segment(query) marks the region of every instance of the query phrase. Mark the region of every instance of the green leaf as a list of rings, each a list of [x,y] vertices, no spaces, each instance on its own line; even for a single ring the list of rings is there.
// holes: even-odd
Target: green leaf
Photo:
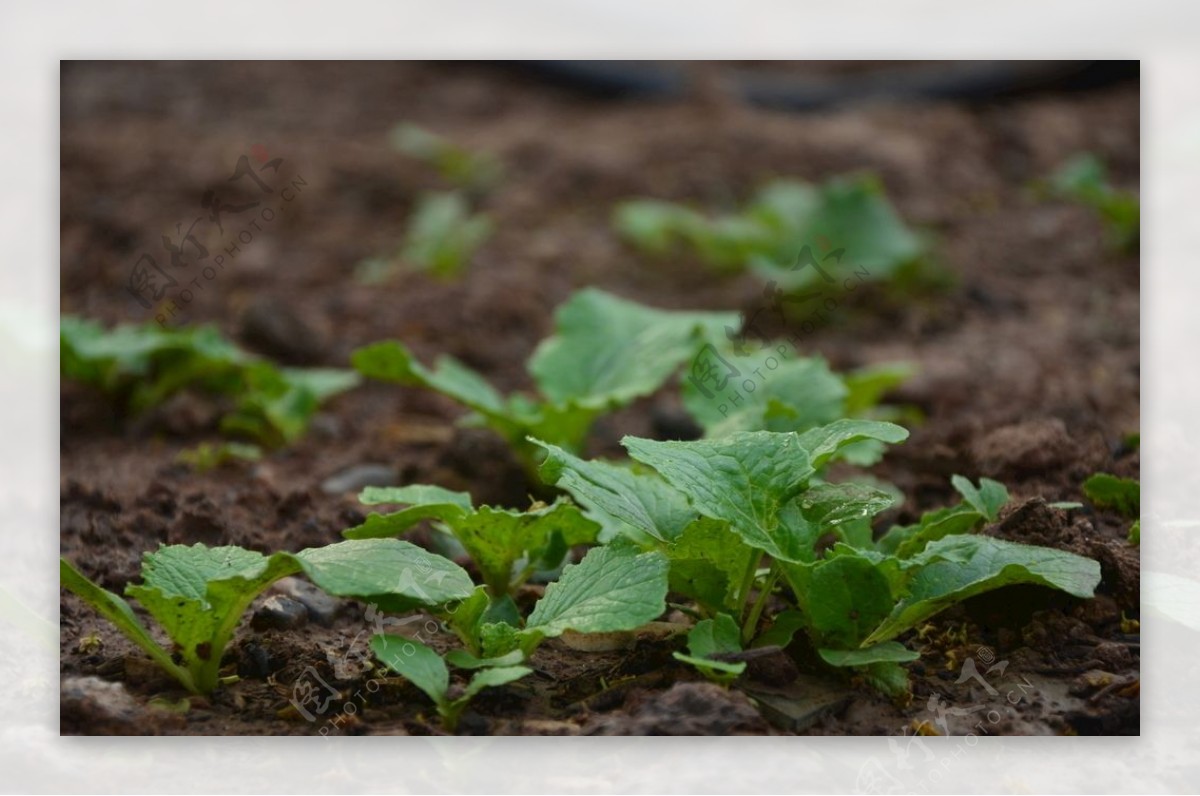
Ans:
[[[383,341],[360,348],[353,352],[351,362],[358,372],[369,378],[412,386],[420,386],[440,392],[485,415],[503,417],[506,411],[504,399],[480,376],[452,357],[446,356],[439,358],[433,370],[426,368],[399,341]]]
[[[226,442],[218,444],[203,443],[194,448],[181,451],[176,457],[177,461],[188,465],[198,472],[206,472],[232,462],[243,461],[256,461],[262,458],[262,449],[257,445],[234,442]]]
[[[696,512],[689,507],[685,496],[652,473],[637,473],[629,468],[597,460],[585,461],[551,444],[531,439],[548,453],[539,473],[545,482],[566,490],[581,503],[629,525],[664,543],[676,539],[696,517]]]
[[[977,489],[968,479],[958,475],[954,475],[951,480],[954,487],[964,497],[965,501],[989,522],[995,522],[999,516],[999,512],[1008,501],[1008,492],[1003,485],[990,479],[984,478],[980,479],[980,485]]]
[[[453,731],[462,712],[472,699],[485,688],[504,685],[532,673],[532,669],[522,666],[492,665],[477,671],[466,685],[461,696],[453,700],[449,698],[449,671],[446,664],[436,651],[415,640],[396,635],[375,635],[371,641],[372,649],[378,659],[411,682],[433,700],[446,729]]]
[[[171,329],[150,325],[117,327],[107,332],[99,324],[64,315],[60,323],[61,370],[63,378],[93,383],[133,414],[145,412],[185,388],[234,399],[234,410],[221,419],[222,431],[248,436],[265,445],[277,445],[293,441],[302,435],[320,404],[335,394],[358,384],[356,374],[332,369],[282,369],[243,352],[211,326]]]
[[[233,546],[209,547],[197,544],[192,546],[177,545],[161,547],[158,551],[145,554],[142,566],[142,576],[145,587],[158,589],[167,597],[179,596],[199,600],[206,600],[210,582],[238,577],[252,580],[267,569],[268,558],[260,553]]]
[[[693,656],[708,657],[717,654],[741,651],[740,630],[735,620],[727,614],[719,613],[712,619],[700,620],[688,634],[688,649]]]
[[[516,650],[522,651],[524,655],[528,657],[544,637],[540,632],[527,630],[523,631],[507,623],[484,622],[479,627],[479,638],[482,652],[485,658],[498,658],[510,654]]]
[[[1053,193],[1091,207],[1098,212],[1105,223],[1110,242],[1116,247],[1128,250],[1136,250],[1140,234],[1140,203],[1136,194],[1115,189],[1109,182],[1106,168],[1099,158],[1090,153],[1081,153],[1072,157],[1050,178],[1049,185]]]
[[[818,246],[822,238],[849,252],[855,263],[868,266],[873,274],[888,275],[924,254],[924,243],[905,226],[887,199],[878,178],[867,175],[836,178],[819,187],[784,179],[766,185],[749,205],[737,213],[711,218],[681,205],[649,200],[622,203],[614,216],[614,225],[621,236],[645,252],[661,255],[669,252],[676,243],[686,245],[712,267],[727,270],[752,267],[766,278],[781,282],[788,289],[799,289],[822,277],[813,269],[790,270],[802,245]]]
[[[898,662],[890,661],[878,661],[867,665],[862,669],[866,680],[869,684],[884,694],[905,704],[911,700],[911,685],[908,677],[908,673]]]
[[[65,558],[60,560],[60,585],[77,595],[113,624],[166,671],[174,677],[187,689],[193,691],[197,690],[190,672],[174,663],[171,657],[151,636],[134,613],[129,603],[117,595],[96,585],[81,574]]]
[[[387,514],[371,514],[362,525],[344,531],[343,535],[350,539],[363,539],[396,536],[424,519],[435,519],[448,522],[462,517],[472,510],[471,496],[467,493],[456,492],[432,485],[411,485],[403,487],[367,487],[359,494],[359,501],[367,505],[394,504],[404,504],[410,507],[401,511]]]
[[[729,375],[735,387],[740,376],[749,377],[757,371],[765,376],[754,392],[744,393],[742,402],[731,406],[721,394],[711,395],[713,385],[700,379],[684,379],[682,391],[683,403],[689,412],[705,429],[706,436],[715,438],[741,431],[801,431],[845,417],[844,406],[848,391],[841,378],[832,372],[824,360],[819,358],[786,358],[775,348],[765,348],[746,356],[726,359],[737,370],[736,375],[724,368],[717,369],[719,377]],[[773,361],[777,363],[773,369],[768,366]],[[712,360],[708,364],[721,365]],[[791,348],[787,343],[780,348]]]
[[[558,581],[549,585],[527,620],[527,631],[535,631],[546,637],[555,637],[568,630],[584,633],[614,632],[634,629],[660,616],[665,609],[668,561],[660,552],[637,553],[635,549],[622,545],[592,548],[579,564],[566,566]]]
[[[587,518],[572,504],[560,501],[549,507],[523,512],[483,507],[471,513],[445,520],[446,524],[476,564],[494,597],[506,594],[523,579],[514,579],[513,566],[523,558],[532,564],[540,561],[551,547],[561,552],[556,562],[544,562],[556,568],[570,547],[595,541],[599,526]]]
[[[720,613],[713,619],[700,620],[688,634],[688,644],[689,654],[673,653],[676,659],[694,666],[707,678],[720,682],[730,681],[745,671],[747,664],[743,662],[732,662],[713,660],[712,656],[725,653],[741,652],[740,630],[736,622],[728,614]]]
[[[594,419],[594,412],[573,407],[554,407],[516,395],[505,398],[478,374],[452,357],[440,356],[432,370],[425,367],[399,341],[384,341],[357,349],[350,359],[357,371],[370,378],[429,389],[452,398],[475,412],[465,422],[481,421],[502,436],[531,465],[535,463],[530,458],[531,452],[525,438],[529,435],[541,435],[567,445],[579,445]]]
[[[1098,508],[1115,511],[1127,518],[1136,519],[1140,516],[1140,484],[1137,480],[1120,478],[1104,473],[1096,473],[1085,481],[1083,488],[1085,494]]]
[[[489,507],[473,508],[468,494],[426,485],[413,485],[399,488],[367,487],[359,497],[365,504],[408,503],[410,507],[397,513],[370,516],[362,525],[345,531],[344,535],[353,540],[397,535],[419,521],[432,518],[441,521],[479,568],[493,597],[498,598],[508,593],[525,579],[514,572],[514,565],[523,558],[530,567],[556,568],[570,547],[595,541],[599,526],[581,513],[577,507],[565,502],[524,512]]]
[[[670,561],[669,582],[671,591],[695,600],[710,611],[738,610],[737,598],[742,579],[753,558],[760,555],[731,530],[728,522],[702,517],[686,527],[677,540],[665,549]]]
[[[907,430],[895,424],[880,421],[841,419],[823,426],[809,430],[799,435],[800,445],[809,452],[811,466],[818,470],[825,467],[829,462],[836,458],[849,446],[865,441],[876,441],[891,444],[897,444],[907,439],[909,435]]]
[[[816,188],[783,181],[769,185],[763,190],[750,213],[778,228],[780,246],[776,251],[755,259],[755,268],[765,278],[779,280],[785,289],[798,290],[822,278],[814,268],[789,270],[801,245],[816,245],[824,237],[837,249],[844,249],[855,266],[865,267],[875,276],[886,276],[922,256],[925,248],[919,237],[906,226],[889,202],[879,179],[868,175],[835,178]],[[837,266],[828,262],[823,264],[827,271]]]
[[[442,178],[458,186],[475,191],[485,191],[493,187],[503,175],[502,163],[487,153],[472,152],[457,145],[442,136],[415,125],[404,123],[393,129],[389,136],[390,144],[399,151],[417,159],[436,169]]]
[[[478,671],[469,681],[462,695],[456,702],[466,704],[485,688],[498,687],[518,680],[532,673],[534,669],[524,666],[494,666]]]
[[[909,526],[893,526],[877,543],[878,549],[901,558],[908,558],[920,552],[931,542],[950,536],[969,533],[979,528],[985,522],[998,520],[999,512],[1008,501],[1008,493],[1003,485],[986,478],[981,479],[978,489],[965,477],[954,475],[951,482],[964,498],[964,503],[923,514],[919,522]]]
[[[813,567],[808,590],[807,610],[814,639],[819,647],[856,648],[890,614],[894,604],[888,580],[869,559],[859,556],[841,555],[821,562]]]
[[[893,494],[866,484],[849,482],[840,484],[819,484],[808,489],[782,511],[781,519],[788,532],[797,540],[801,561],[810,562],[817,558],[817,544],[826,534],[835,533],[837,539],[859,547],[865,545],[857,544],[859,531],[865,529],[866,540],[870,539],[870,519],[892,506],[895,499]]]
[[[472,655],[479,655],[482,650],[480,635],[480,629],[484,621],[484,616],[489,607],[490,601],[485,586],[479,586],[466,598],[452,606],[444,606],[440,614]]]
[[[292,556],[316,585],[332,595],[358,598],[377,603],[388,610],[397,611],[420,607],[437,607],[472,597],[474,585],[467,573],[451,561],[407,542],[391,539],[370,539],[343,542],[302,551]]]
[[[620,203],[614,212],[613,223],[618,234],[643,251],[654,254],[666,254],[690,227],[704,220],[694,211],[673,203],[651,200],[636,200]]]
[[[794,610],[785,610],[775,616],[772,621],[771,627],[757,637],[750,646],[759,647],[775,645],[786,649],[792,642],[796,633],[807,626],[807,617],[801,612]]]
[[[873,663],[888,662],[900,663],[918,660],[920,656],[917,652],[908,649],[898,642],[888,641],[870,647],[851,650],[831,649],[819,649],[818,653],[825,662],[832,666],[839,667],[851,667],[866,666]]]
[[[848,392],[845,401],[845,416],[851,417],[864,415],[877,407],[886,393],[902,384],[914,376],[917,369],[915,365],[902,362],[894,362],[861,368],[846,374],[842,377]]]
[[[445,657],[445,661],[458,668],[469,670],[493,667],[503,667],[518,664],[524,660],[524,656],[520,650],[515,650],[505,655],[492,658],[479,658],[464,650],[450,650]]]
[[[492,225],[485,213],[472,214],[465,197],[455,191],[422,195],[409,221],[406,239],[401,255],[404,260],[421,270],[443,279],[453,278],[460,274],[476,251],[491,235]]]
[[[1133,545],[1140,545],[1140,520],[1138,521],[1134,521],[1127,536],[1127,541]]]
[[[634,399],[655,392],[700,346],[703,340],[721,337],[726,326],[739,327],[740,320],[736,313],[670,311],[643,306],[590,287],[576,293],[556,311],[556,334],[542,341],[527,366],[543,394],[556,404],[576,403],[593,408],[606,408],[623,405]]]
[[[795,561],[802,557],[796,540],[782,529],[778,515],[783,505],[802,490],[814,472],[805,449],[801,447],[797,435],[766,432],[741,432],[721,439],[689,442],[659,442],[627,436],[622,442],[633,458],[655,468],[670,484],[688,496],[695,508],[708,517],[728,521],[735,532],[749,545],[782,560]]]
[[[695,508],[708,517],[725,520],[746,543],[783,561],[799,562],[812,559],[812,538],[797,532],[794,521],[796,509],[785,516],[785,509],[806,488],[817,467],[829,461],[845,445],[865,439],[903,440],[908,432],[895,425],[871,421],[841,421],[803,433],[741,432],[720,439],[685,442],[660,442],[627,437],[622,442],[633,458],[655,468],[673,486],[688,496]]]
[[[474,585],[461,567],[407,543],[391,540],[345,542],[320,548],[269,556],[237,547],[165,546],[143,557],[143,583],[125,588],[159,622],[179,648],[185,672],[154,644],[124,601],[94,585],[63,562],[63,584],[87,600],[190,690],[205,694],[218,687],[220,660],[241,618],[253,600],[273,582],[285,576],[303,572],[319,587],[334,595],[362,598],[394,610],[423,606],[431,607],[470,596]]]
[[[440,708],[448,702],[449,672],[445,663],[436,651],[418,641],[401,636],[385,634],[373,636],[370,643],[372,650],[378,659],[391,669],[404,677],[423,692]]]
[[[981,523],[983,518],[978,511],[967,505],[961,504],[954,507],[949,507],[930,512],[926,512],[918,523],[907,526],[892,526],[877,543],[878,549],[901,558],[908,558],[920,552],[929,543],[945,537],[973,532]]]
[[[1057,589],[1079,598],[1091,598],[1100,580],[1099,562],[1070,553],[1053,549],[1009,542],[989,537],[971,535],[947,537],[933,542],[908,562],[906,568],[910,574],[903,598],[862,644],[869,645],[889,640],[948,607],[976,595],[1008,585],[1023,583],[1041,585]]]

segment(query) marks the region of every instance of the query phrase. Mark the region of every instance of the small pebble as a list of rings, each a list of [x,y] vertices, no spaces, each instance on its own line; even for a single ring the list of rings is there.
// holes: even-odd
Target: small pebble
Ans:
[[[327,627],[332,625],[342,604],[339,600],[322,591],[311,583],[294,577],[288,577],[282,579],[273,585],[272,591],[302,605],[307,610],[308,619],[315,624]]]
[[[128,692],[122,683],[106,681],[94,676],[65,678],[61,683],[60,712],[66,726],[78,726],[88,732],[112,735],[132,735],[145,734],[143,718],[146,712]]]
[[[308,610],[302,603],[280,595],[272,595],[265,600],[262,605],[254,614],[251,621],[252,628],[259,631],[272,629],[279,630],[285,630],[298,628],[304,625],[308,618]]]
[[[399,472],[395,467],[379,464],[360,464],[344,469],[324,480],[321,485],[321,490],[327,494],[339,495],[351,492],[357,492],[368,486],[393,486],[399,483]]]

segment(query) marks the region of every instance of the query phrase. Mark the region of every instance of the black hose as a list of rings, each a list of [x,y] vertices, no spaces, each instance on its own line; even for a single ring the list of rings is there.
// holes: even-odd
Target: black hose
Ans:
[[[718,64],[722,81],[731,87],[735,94],[751,104],[784,110],[803,111],[871,101],[904,101],[937,100],[987,101],[1038,91],[1070,91],[1090,89],[1139,78],[1139,61],[952,61],[916,63],[897,61],[858,71],[824,75],[804,75]],[[545,61],[520,63],[521,67],[553,83],[601,98],[675,99],[685,96],[692,90],[693,78],[687,63],[643,61]]]

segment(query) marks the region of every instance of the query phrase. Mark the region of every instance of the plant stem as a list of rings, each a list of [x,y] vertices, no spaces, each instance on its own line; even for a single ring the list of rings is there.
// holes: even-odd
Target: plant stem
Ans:
[[[738,591],[737,601],[740,607],[738,618],[742,618],[746,613],[748,606],[749,595],[756,577],[760,558],[752,554]]]
[[[753,637],[763,611],[780,573],[773,560],[769,571],[762,585],[757,599],[751,609],[748,617],[742,629],[742,645],[748,644]]]

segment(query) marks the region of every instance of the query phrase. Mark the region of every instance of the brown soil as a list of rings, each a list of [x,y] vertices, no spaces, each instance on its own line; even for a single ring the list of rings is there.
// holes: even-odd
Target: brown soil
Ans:
[[[762,287],[750,276],[717,278],[691,257],[651,263],[620,244],[607,223],[614,202],[642,195],[731,207],[770,177],[817,179],[864,168],[879,174],[904,218],[935,236],[937,256],[954,286],[901,299],[886,290],[863,291],[805,341],[839,369],[900,359],[918,364],[920,373],[895,398],[921,408],[927,420],[875,470],[909,497],[889,519],[907,521],[951,499],[950,474],[999,477],[1015,498],[1000,523],[985,532],[1093,555],[1104,567],[1099,597],[1085,603],[1033,588],[994,592],[940,615],[917,639],[913,703],[896,706],[860,683],[822,679],[808,666],[787,686],[750,678],[729,692],[704,683],[670,657],[679,641],[642,641],[631,651],[583,654],[549,642],[534,657],[535,676],[479,697],[460,731],[498,734],[729,733],[894,734],[920,726],[961,734],[981,720],[990,734],[1138,733],[1139,645],[1121,618],[1138,618],[1138,551],[1124,543],[1126,522],[1108,512],[1054,510],[1045,503],[1081,499],[1080,483],[1097,469],[1137,478],[1140,457],[1121,440],[1139,427],[1139,260],[1107,249],[1099,221],[1085,208],[1039,199],[1028,186],[1081,149],[1108,161],[1120,186],[1138,188],[1139,96],[1136,85],[978,106],[932,104],[795,115],[746,108],[711,94],[665,104],[584,99],[496,65],[257,63],[64,64],[62,81],[61,310],[115,323],[154,320],[123,291],[129,270],[143,250],[164,262],[160,238],[200,214],[199,196],[227,179],[238,157],[259,145],[306,185],[175,318],[175,322],[213,322],[254,350],[299,363],[346,366],[351,349],[378,339],[402,338],[423,357],[452,353],[506,391],[529,387],[523,363],[550,326],[552,309],[579,287],[592,284],[645,303],[672,308],[753,309]],[[477,501],[524,506],[530,487],[502,444],[486,432],[457,430],[458,407],[429,393],[374,384],[341,396],[327,407],[303,441],[252,466],[198,474],[173,462],[178,451],[214,437],[215,406],[197,396],[180,396],[145,419],[121,418],[94,393],[68,384],[62,388],[61,547],[85,574],[116,591],[137,577],[140,555],[162,543],[237,544],[268,552],[330,543],[364,515],[352,495],[326,495],[321,481],[355,464],[394,466],[401,480],[470,490]],[[365,644],[373,627],[359,605],[344,602],[330,625],[258,632],[245,623],[228,660],[242,680],[179,712],[180,693],[104,620],[65,592],[62,601],[62,732],[195,734],[436,733],[428,700],[402,680],[372,681]],[[483,201],[497,228],[464,279],[450,284],[405,274],[383,287],[359,285],[351,276],[357,261],[396,249],[417,194],[439,183],[427,170],[388,149],[387,131],[405,119],[502,158],[507,178]],[[666,395],[642,402],[597,427],[592,451],[609,451],[623,432],[651,434],[677,403]],[[288,703],[296,683],[315,674],[339,695],[309,722]],[[958,676],[968,658],[998,693]],[[785,717],[751,702],[802,707]]]

